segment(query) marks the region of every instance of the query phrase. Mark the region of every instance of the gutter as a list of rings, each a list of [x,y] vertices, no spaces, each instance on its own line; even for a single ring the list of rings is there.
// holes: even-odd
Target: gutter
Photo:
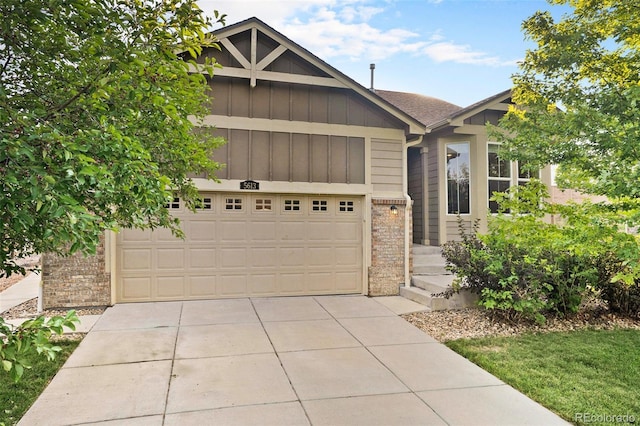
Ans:
[[[405,222],[404,227],[404,287],[411,287],[411,278],[409,265],[410,261],[411,245],[409,228],[411,224],[407,213],[407,209],[412,206],[412,200],[408,193],[408,148],[421,144],[423,140],[424,135],[420,135],[415,139],[411,141],[407,141],[403,150],[403,161],[404,165],[403,170],[403,195],[406,201],[404,218]]]

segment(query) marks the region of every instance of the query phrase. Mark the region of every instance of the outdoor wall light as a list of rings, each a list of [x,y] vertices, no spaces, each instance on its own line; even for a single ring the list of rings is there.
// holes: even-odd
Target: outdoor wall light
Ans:
[[[398,214],[398,209],[396,205],[391,205],[390,207],[390,211],[392,215],[397,216]]]

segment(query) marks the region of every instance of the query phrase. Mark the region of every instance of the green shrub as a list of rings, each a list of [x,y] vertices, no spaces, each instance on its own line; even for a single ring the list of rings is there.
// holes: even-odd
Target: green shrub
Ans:
[[[636,237],[620,231],[621,214],[613,206],[587,203],[561,206],[553,205],[543,201],[549,197],[546,188],[540,181],[533,180],[528,185],[512,187],[509,192],[494,196],[503,210],[499,215],[489,217],[487,234],[479,235],[477,221],[470,232],[465,231],[460,220],[461,241],[444,243],[443,252],[449,270],[458,276],[452,292],[464,287],[479,295],[479,304],[488,309],[500,310],[514,317],[524,317],[543,322],[545,313],[567,314],[578,310],[586,293],[597,289],[613,309],[628,313],[639,313],[640,291],[638,284],[640,251]],[[545,219],[554,214],[561,224],[555,224]]]

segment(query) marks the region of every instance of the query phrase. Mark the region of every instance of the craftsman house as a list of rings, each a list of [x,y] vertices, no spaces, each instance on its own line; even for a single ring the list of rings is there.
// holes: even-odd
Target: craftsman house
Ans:
[[[168,206],[181,221],[186,239],[177,239],[165,230],[127,230],[106,235],[94,258],[43,256],[43,307],[58,307],[110,305],[115,303],[223,298],[337,294],[398,295],[399,286],[410,282],[412,242],[436,246],[456,236],[457,215],[469,220],[486,217],[490,193],[529,178],[514,164],[501,162],[495,154],[497,146],[487,141],[484,122],[494,122],[506,111],[509,91],[467,108],[417,95],[367,89],[260,21],[254,18],[215,31],[222,51],[209,51],[222,66],[211,81],[214,100],[210,115],[204,120],[229,142],[217,151],[214,159],[226,165],[218,174],[220,184],[197,175],[194,180],[202,194],[203,206],[197,213],[188,212],[178,197]]]

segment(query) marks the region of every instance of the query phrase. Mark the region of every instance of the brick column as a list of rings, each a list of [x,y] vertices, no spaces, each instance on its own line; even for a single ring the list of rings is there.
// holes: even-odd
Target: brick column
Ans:
[[[94,256],[85,256],[79,253],[69,256],[59,256],[52,254],[42,254],[42,263],[43,308],[74,308],[96,306],[106,306],[111,304],[110,274],[106,272],[105,257],[105,240],[103,236]]]
[[[406,205],[406,199],[372,199],[372,251],[371,266],[369,270],[369,285],[368,294],[372,296],[399,295],[399,287],[404,281],[404,233],[405,215],[411,215],[411,207]],[[397,210],[397,216],[392,213],[391,206],[395,206]]]

